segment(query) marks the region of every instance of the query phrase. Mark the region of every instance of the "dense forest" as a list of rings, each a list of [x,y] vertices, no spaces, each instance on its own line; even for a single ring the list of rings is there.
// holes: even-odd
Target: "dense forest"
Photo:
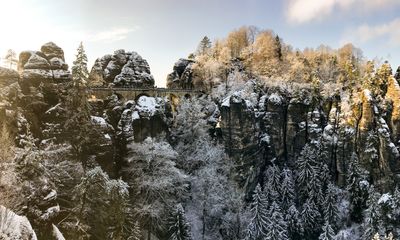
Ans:
[[[87,64],[88,60],[82,43],[78,48],[71,70],[65,62],[63,50],[52,42],[44,44],[39,51],[20,52],[16,70],[0,67],[0,239],[122,239],[137,240],[148,239],[195,240],[199,239],[252,240],[317,239],[321,240],[386,239],[400,239],[400,70],[394,72],[388,62],[379,62],[366,59],[361,50],[349,43],[336,50],[322,45],[315,49],[295,49],[272,31],[250,26],[233,30],[226,38],[213,41],[204,36],[193,53],[177,61],[167,79],[167,89],[191,93],[184,96],[173,95],[153,96],[145,93],[129,98],[111,89],[154,89],[154,81],[148,62],[135,52],[120,50],[97,59],[89,72]],[[96,95],[96,89],[110,89],[106,97]]]

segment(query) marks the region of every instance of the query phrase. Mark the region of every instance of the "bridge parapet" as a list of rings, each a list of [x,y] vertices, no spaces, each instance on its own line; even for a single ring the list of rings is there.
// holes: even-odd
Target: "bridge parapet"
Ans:
[[[166,97],[170,100],[180,99],[183,97],[190,97],[203,94],[201,91],[189,89],[180,89],[158,88],[132,88],[126,87],[118,88],[114,87],[110,88],[106,87],[88,87],[89,93],[89,99],[105,99],[110,95],[114,93],[120,95],[123,99],[128,100],[137,100],[140,96],[157,97]]]

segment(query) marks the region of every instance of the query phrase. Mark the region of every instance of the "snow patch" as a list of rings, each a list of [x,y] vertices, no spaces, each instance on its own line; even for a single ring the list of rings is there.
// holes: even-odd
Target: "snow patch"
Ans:
[[[270,102],[274,104],[275,105],[281,105],[282,103],[282,96],[281,96],[276,93],[272,93],[268,98],[268,102]]]
[[[155,115],[158,110],[160,109],[160,105],[157,102],[156,98],[152,97],[142,96],[138,99],[137,103],[136,107],[135,107],[138,112],[139,116],[147,118],[149,118]]]
[[[91,119],[92,123],[93,123],[102,127],[107,128],[108,126],[108,125],[105,119],[101,117],[95,116],[91,116]]]
[[[37,240],[36,234],[32,228],[31,224],[25,216],[20,216],[8,209],[3,206],[0,206],[0,239],[24,239]]]
[[[57,195],[57,193],[54,189],[42,200],[49,201],[56,199]]]
[[[378,201],[378,204],[385,204],[391,200],[392,198],[392,196],[390,194],[386,193],[384,194],[382,194],[382,195]]]

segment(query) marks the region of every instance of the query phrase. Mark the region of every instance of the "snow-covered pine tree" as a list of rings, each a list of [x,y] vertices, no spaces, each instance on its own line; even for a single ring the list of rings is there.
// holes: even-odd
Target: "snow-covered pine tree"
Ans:
[[[322,232],[319,237],[318,239],[321,240],[333,240],[335,239],[335,235],[334,231],[329,223],[330,222],[326,222],[324,226],[322,228]]]
[[[127,226],[129,221],[128,215],[130,215],[129,208],[129,198],[128,185],[123,181],[110,179],[106,173],[99,167],[96,167],[88,171],[87,171],[81,182],[76,188],[77,194],[79,198],[79,204],[77,205],[75,210],[80,222],[86,223],[89,227],[88,233],[93,237],[98,238],[103,238],[106,236],[110,239],[126,239],[131,233],[130,227]]]
[[[281,205],[284,211],[288,210],[294,203],[295,197],[295,191],[294,187],[295,187],[293,179],[293,175],[291,170],[287,168],[284,168],[281,174],[281,180],[282,178],[280,197],[281,195]]]
[[[280,195],[281,187],[281,178],[280,174],[281,172],[278,166],[276,165],[272,165],[266,170],[265,175],[266,182],[264,191],[266,196],[268,196],[268,199],[270,202],[275,201],[280,202],[279,195]]]
[[[313,145],[309,144],[306,144],[301,152],[299,157],[296,162],[297,178],[297,183],[299,191],[301,198],[300,200],[304,201],[306,198],[310,197],[317,200],[318,191],[322,190],[321,189],[319,181],[319,178],[317,174],[318,152],[317,148]]]
[[[68,94],[64,100],[66,107],[66,119],[64,126],[67,138],[72,146],[75,156],[82,164],[85,169],[87,165],[87,156],[92,148],[92,144],[98,139],[100,139],[98,130],[93,125],[90,114],[90,106],[88,102],[88,92],[86,88],[86,82],[88,77],[87,62],[87,57],[82,44],[81,43],[77,51],[76,59],[73,63],[72,72],[72,82],[68,83],[67,88]]]
[[[74,82],[74,84],[78,84],[85,85],[87,81],[89,74],[87,66],[88,59],[83,46],[83,43],[81,42],[77,50],[76,58],[74,62],[73,61],[72,71],[72,75]]]
[[[363,218],[362,213],[363,210],[366,206],[366,201],[368,197],[368,191],[369,183],[365,179],[365,174],[359,163],[357,155],[353,153],[350,159],[347,174],[347,186],[346,188],[350,195],[350,204],[351,202],[350,216],[352,220],[358,223],[361,223]]]
[[[303,205],[301,213],[301,217],[304,228],[304,236],[308,239],[310,239],[319,236],[317,235],[316,235],[321,227],[321,216],[319,210],[316,205],[314,201],[311,199],[307,199],[305,203]]]
[[[394,213],[394,219],[398,219],[397,220],[398,225],[400,222],[400,191],[399,186],[397,186],[393,194],[393,204],[392,208],[394,209],[393,215]]]
[[[288,239],[287,223],[283,217],[280,206],[275,202],[273,202],[270,207],[268,213],[268,218],[269,220],[266,229],[266,234],[265,239],[270,240],[281,240]]]
[[[364,221],[362,225],[363,233],[363,239],[370,239],[374,237],[375,233],[378,233],[381,227],[381,214],[380,207],[378,203],[379,197],[380,199],[380,193],[376,192],[373,186],[371,186],[369,190],[369,196],[367,202],[367,206],[369,207],[365,210],[364,215]]]
[[[130,235],[127,240],[140,240],[142,239],[142,235],[139,223],[140,222],[136,221],[135,222],[133,225],[132,230],[130,234]]]
[[[185,212],[181,204],[178,204],[170,220],[169,234],[170,234],[169,240],[190,240],[191,238],[190,230],[190,226],[186,219]]]
[[[251,204],[251,219],[247,231],[246,239],[264,239],[266,236],[266,231],[268,224],[268,203],[266,198],[264,194],[261,189],[261,186],[258,184],[255,189],[253,196],[253,200]]]
[[[337,195],[337,190],[335,186],[331,183],[330,183],[325,193],[325,198],[323,204],[323,208],[324,218],[325,222],[330,223],[337,223],[338,217]]]
[[[293,204],[288,208],[287,213],[285,217],[286,223],[287,221],[288,231],[288,236],[290,236],[290,239],[300,239],[304,231],[302,222],[299,211],[297,209],[295,205]]]

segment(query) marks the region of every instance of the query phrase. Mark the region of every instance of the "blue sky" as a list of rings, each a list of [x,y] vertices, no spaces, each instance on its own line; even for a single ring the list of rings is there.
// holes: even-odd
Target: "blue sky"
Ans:
[[[244,25],[253,25],[263,29],[272,29],[295,48],[314,47],[324,44],[336,48],[347,42],[352,42],[363,50],[365,57],[391,61],[393,68],[400,64],[400,17],[397,13],[400,9],[400,0],[286,0],[280,1],[262,0],[106,0],[7,0],[0,3],[0,28],[2,32],[0,40],[0,55],[10,48],[18,52],[26,49],[37,50],[44,42],[53,41],[65,50],[67,63],[72,63],[79,42],[83,40],[91,65],[96,58],[120,48],[136,51],[148,61],[158,86],[164,86],[166,76],[171,70],[174,63],[178,58],[186,56],[195,50],[200,40],[205,34],[212,39],[223,38],[232,30]]]

